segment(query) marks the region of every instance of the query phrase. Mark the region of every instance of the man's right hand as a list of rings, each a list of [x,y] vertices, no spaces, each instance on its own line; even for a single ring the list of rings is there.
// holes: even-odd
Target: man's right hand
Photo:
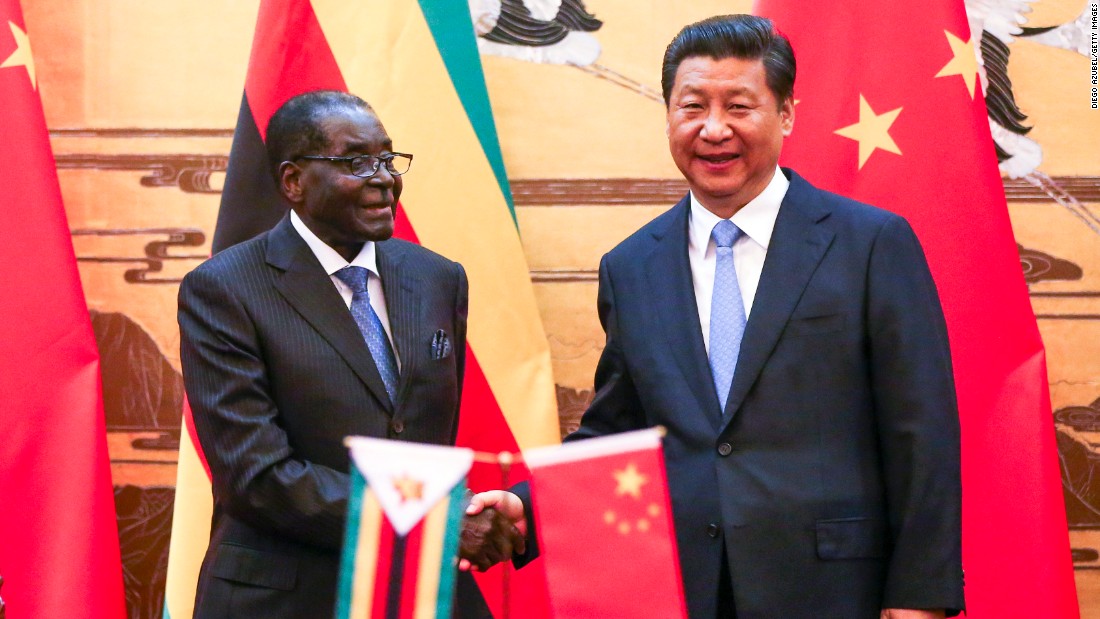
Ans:
[[[483,571],[502,561],[509,560],[514,553],[523,554],[526,550],[525,539],[527,528],[522,502],[516,495],[501,489],[475,494],[467,508],[461,532],[459,570],[468,571],[473,568]]]

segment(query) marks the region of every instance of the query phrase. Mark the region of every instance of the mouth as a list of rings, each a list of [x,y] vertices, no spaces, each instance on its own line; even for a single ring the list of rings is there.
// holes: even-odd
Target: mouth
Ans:
[[[718,153],[714,154],[697,154],[696,157],[705,162],[712,165],[719,166],[727,164],[740,158],[740,154],[734,153]]]
[[[388,211],[393,209],[394,204],[391,202],[382,202],[378,203],[374,203],[364,204],[360,207],[365,210],[372,211],[384,210]]]

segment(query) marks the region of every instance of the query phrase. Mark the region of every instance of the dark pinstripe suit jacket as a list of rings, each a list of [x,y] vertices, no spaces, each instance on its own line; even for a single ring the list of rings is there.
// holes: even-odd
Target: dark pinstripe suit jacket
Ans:
[[[395,346],[402,364],[396,404],[390,402],[371,355],[346,305],[307,245],[286,217],[270,232],[219,253],[184,278],[179,295],[181,354],[186,390],[213,481],[214,508],[211,541],[201,570],[195,617],[324,617],[332,615],[349,485],[349,457],[341,439],[352,434],[438,444],[452,444],[456,434],[464,364],[468,285],[462,266],[413,244],[394,239],[377,244],[377,255]],[[432,358],[431,341],[438,329],[448,334],[453,352],[441,359]],[[460,599],[473,584],[467,574],[460,579]]]

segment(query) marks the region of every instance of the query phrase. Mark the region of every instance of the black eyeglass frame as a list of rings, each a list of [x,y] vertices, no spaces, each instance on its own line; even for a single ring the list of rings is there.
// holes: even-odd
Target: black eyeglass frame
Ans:
[[[362,178],[370,178],[376,175],[384,162],[387,170],[392,176],[400,176],[406,174],[411,168],[413,154],[393,152],[382,155],[362,155],[338,157],[332,156],[306,155],[298,156],[294,160],[315,160],[345,163],[349,172],[353,175]],[[372,161],[370,174],[362,174],[354,172],[356,160],[363,160]],[[393,165],[393,161],[398,158],[402,158],[408,161],[408,166],[404,171],[398,172]]]

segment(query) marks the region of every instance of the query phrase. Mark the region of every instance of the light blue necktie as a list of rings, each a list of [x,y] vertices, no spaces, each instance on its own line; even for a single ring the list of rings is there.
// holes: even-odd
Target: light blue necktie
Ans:
[[[380,374],[391,403],[396,404],[396,389],[398,378],[396,359],[394,353],[379,317],[371,305],[367,285],[369,272],[366,268],[357,266],[348,266],[336,272],[335,276],[350,287],[354,291],[350,309],[353,317],[363,335]]]
[[[732,245],[743,232],[729,220],[722,220],[715,225],[711,235],[717,245],[715,271],[709,331],[709,359],[716,391],[724,413],[732,382],[746,323],[746,316],[734,264]]]

